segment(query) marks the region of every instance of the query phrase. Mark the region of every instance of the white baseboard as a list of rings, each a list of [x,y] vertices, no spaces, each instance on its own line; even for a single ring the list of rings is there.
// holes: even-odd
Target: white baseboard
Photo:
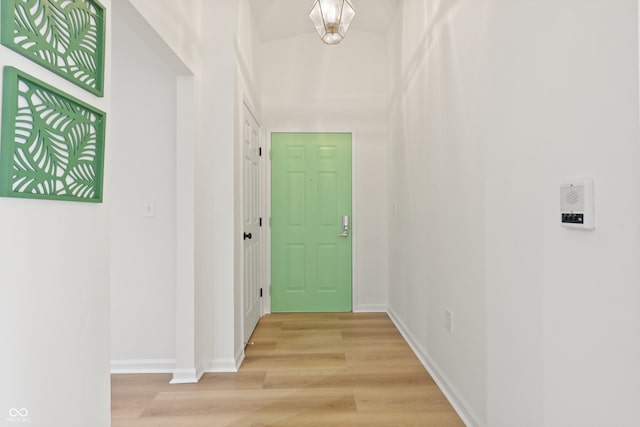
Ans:
[[[176,363],[176,359],[132,359],[128,360],[111,360],[111,374],[138,374],[161,373],[173,373],[175,369]]]
[[[240,348],[237,353],[234,359],[228,358],[212,359],[203,361],[197,370],[198,378],[201,378],[204,373],[223,373],[238,372],[245,356],[243,348]]]
[[[175,369],[173,372],[173,377],[169,384],[183,384],[198,383],[199,380],[202,374],[198,375],[195,368],[191,369]]]
[[[215,359],[204,361],[199,369],[199,372],[206,373],[215,373],[238,372],[238,366],[236,360],[231,358],[227,358],[225,359]]]
[[[244,348],[240,348],[237,353],[235,359],[235,371],[237,372],[240,368],[245,357]]]
[[[405,325],[395,313],[391,307],[388,307],[388,314],[411,348],[430,375],[443,393],[466,426],[471,427],[479,427],[483,426],[475,415],[467,402],[461,397],[459,392],[451,384],[446,377],[441,371],[438,366],[429,356]]]
[[[353,308],[353,312],[359,313],[357,312],[364,313],[368,312],[375,313],[385,313],[389,310],[387,305],[365,304],[361,304]]]

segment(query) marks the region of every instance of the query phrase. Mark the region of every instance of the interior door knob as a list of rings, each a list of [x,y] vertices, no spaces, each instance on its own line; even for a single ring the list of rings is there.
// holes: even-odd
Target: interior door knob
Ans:
[[[247,233],[245,232],[243,237],[245,238],[243,240],[251,239],[252,237],[252,233]]]

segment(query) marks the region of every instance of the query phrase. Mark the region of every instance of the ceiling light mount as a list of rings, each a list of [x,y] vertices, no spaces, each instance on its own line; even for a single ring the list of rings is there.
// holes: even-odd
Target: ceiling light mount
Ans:
[[[316,0],[309,15],[309,16],[323,42],[330,45],[337,44],[343,40],[350,25],[355,15],[355,10],[349,0]]]

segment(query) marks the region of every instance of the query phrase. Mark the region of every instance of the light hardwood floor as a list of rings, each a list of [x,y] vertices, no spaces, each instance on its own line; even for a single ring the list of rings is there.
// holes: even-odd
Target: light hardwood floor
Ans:
[[[201,427],[224,426],[422,426],[444,427],[464,425],[436,385],[420,363],[386,314],[378,313],[308,314],[273,314],[262,318],[247,347],[245,361],[238,373],[205,374],[199,384],[169,385],[170,375],[112,375],[112,427]]]

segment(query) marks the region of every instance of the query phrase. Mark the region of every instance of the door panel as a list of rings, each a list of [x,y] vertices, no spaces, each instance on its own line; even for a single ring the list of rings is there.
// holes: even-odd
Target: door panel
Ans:
[[[244,236],[243,247],[243,317],[244,325],[243,329],[245,343],[249,339],[259,319],[261,313],[260,298],[260,239],[259,204],[259,126],[246,105],[243,111],[243,232]]]
[[[343,215],[351,216],[351,134],[295,134],[273,133],[272,138],[272,260],[271,307],[273,312],[329,312],[352,311],[352,269],[351,262],[352,246],[350,232],[345,237],[341,237]]]

